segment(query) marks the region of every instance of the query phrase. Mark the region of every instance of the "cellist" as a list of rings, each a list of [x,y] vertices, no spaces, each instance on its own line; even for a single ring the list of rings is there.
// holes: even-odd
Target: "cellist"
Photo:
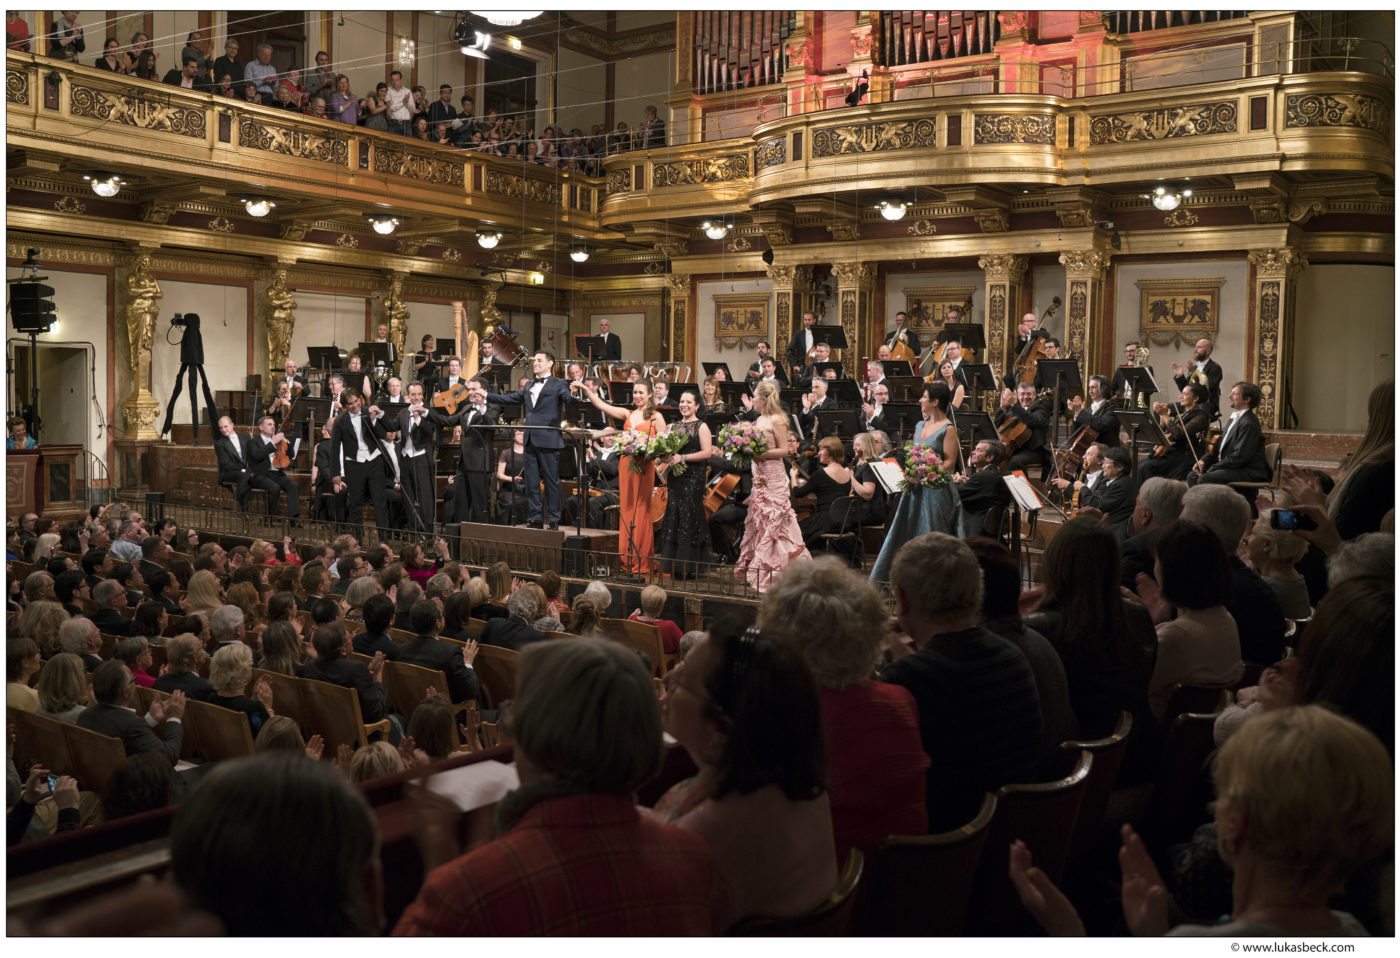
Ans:
[[[921,349],[920,339],[917,333],[908,327],[906,311],[898,311],[895,316],[895,328],[886,338],[884,342],[890,347],[892,358],[905,358],[895,354],[898,350],[897,343],[911,350],[914,358],[911,363],[916,362]]]

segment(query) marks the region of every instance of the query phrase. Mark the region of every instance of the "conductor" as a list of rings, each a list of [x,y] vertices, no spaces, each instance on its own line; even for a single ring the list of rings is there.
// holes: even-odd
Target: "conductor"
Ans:
[[[525,426],[553,427],[550,429],[526,429],[524,479],[528,508],[527,525],[533,528],[546,527],[557,531],[560,515],[560,484],[558,472],[558,456],[564,445],[564,438],[558,430],[563,418],[564,406],[570,396],[566,382],[551,375],[555,358],[550,352],[540,351],[534,354],[532,364],[534,379],[526,388],[505,394],[486,393],[486,401],[500,405],[522,403]],[[544,483],[544,500],[542,509],[540,487],[541,478]]]

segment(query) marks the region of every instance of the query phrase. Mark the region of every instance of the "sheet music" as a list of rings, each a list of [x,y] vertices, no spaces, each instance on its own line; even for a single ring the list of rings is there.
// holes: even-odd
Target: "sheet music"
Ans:
[[[1008,488],[1011,492],[1014,500],[1020,508],[1026,511],[1037,511],[1045,505],[1021,470],[1017,470],[1003,477]]]
[[[892,458],[873,460],[870,464],[878,481],[887,494],[892,494],[902,489],[904,479],[902,469],[897,461]]]

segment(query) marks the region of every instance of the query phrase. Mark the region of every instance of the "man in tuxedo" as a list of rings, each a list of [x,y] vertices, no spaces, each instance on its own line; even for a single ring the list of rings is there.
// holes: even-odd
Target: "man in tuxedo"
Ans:
[[[816,325],[815,315],[811,312],[804,312],[802,319],[802,326],[794,334],[785,351],[786,364],[794,377],[800,378],[808,354],[815,344],[812,328]]]
[[[316,446],[311,478],[316,519],[345,522],[346,498],[343,488],[337,489],[333,479],[336,472],[333,457],[334,447],[330,440],[331,430],[334,420],[327,419],[321,426],[321,440]]]
[[[297,364],[289,358],[284,367],[284,377],[274,387],[274,393],[276,386],[285,381],[289,385],[291,393],[295,396],[304,395],[307,383],[305,377],[298,372]]]
[[[383,442],[387,434],[378,406],[363,410],[360,394],[346,388],[340,396],[345,411],[337,417],[331,430],[333,492],[347,491],[347,510],[350,521],[359,523],[367,493],[373,505],[376,522],[382,525],[387,522],[387,483],[393,479],[393,469],[387,458]]]
[[[218,420],[220,435],[214,442],[220,482],[234,485],[234,495],[239,511],[246,511],[248,491],[253,488],[265,489],[269,494],[269,508],[276,504],[272,494],[282,491],[282,485],[270,475],[267,468],[273,449],[260,440],[237,433],[231,419],[226,415]]]
[[[1036,338],[1047,339],[1051,336],[1048,330],[1039,326],[1039,321],[1034,313],[1025,313],[1022,318],[1018,328],[1017,338],[1013,353],[1013,358],[1019,357],[1031,340]],[[1016,388],[1014,367],[1002,379],[1007,388]]]
[[[813,438],[813,429],[817,426],[817,418],[821,412],[836,408],[836,402],[827,398],[828,381],[818,375],[810,381],[809,391],[802,396],[803,411],[797,416],[804,437]]]
[[[440,428],[453,422],[438,410],[424,405],[422,383],[413,382],[409,387],[407,404],[391,414],[390,425],[397,433],[399,438],[397,448],[403,492],[411,502],[425,530],[433,530],[436,520],[436,501],[435,470]]]
[[[1111,385],[1110,395],[1122,395],[1125,407],[1130,407],[1138,404],[1138,397],[1130,394],[1127,380],[1123,371],[1125,367],[1135,366],[1139,342],[1131,341],[1125,345],[1125,359],[1123,365],[1116,370]],[[1144,367],[1155,377],[1155,372],[1150,364]]]
[[[760,372],[760,377],[752,381],[750,391],[756,388],[759,383],[770,382],[781,388],[786,384],[778,375],[779,371],[775,361],[772,357],[766,357],[761,361]]]
[[[830,347],[824,343],[818,343],[813,349],[813,361],[804,367],[798,380],[798,388],[808,389],[814,379],[824,378],[824,374],[819,371],[818,364],[830,362]]]
[[[134,680],[128,668],[118,660],[110,660],[93,670],[92,692],[96,703],[79,714],[75,724],[83,728],[120,739],[127,755],[131,756],[149,752],[160,752],[173,765],[178,762],[183,739],[182,718],[187,697],[178,689],[170,693],[168,698],[158,698],[151,704],[147,716],[143,717],[134,711]],[[152,727],[165,723],[163,740],[153,733]]]
[[[490,364],[507,364],[506,360],[495,353],[494,344],[492,340],[488,339],[481,342],[480,352],[481,354],[480,365],[483,366]]]
[[[1108,448],[1102,452],[1102,480],[1080,494],[1080,506],[1096,508],[1105,514],[1107,521],[1121,540],[1131,534],[1130,524],[1136,503],[1137,487],[1136,481],[1129,475],[1130,457],[1129,452],[1121,447]]]
[[[481,686],[473,667],[479,643],[471,638],[460,648],[437,637],[444,624],[443,614],[435,601],[424,598],[414,603],[410,610],[411,624],[417,637],[398,647],[398,661],[440,671],[445,674],[448,686],[447,691],[453,703],[460,703],[469,700],[481,700]]]
[[[917,358],[922,350],[919,335],[907,326],[907,314],[903,311],[898,311],[895,316],[895,327],[885,339],[884,343],[892,348],[897,341],[903,343],[911,349]]]
[[[603,341],[602,353],[594,358],[599,361],[621,362],[621,347],[620,338],[610,330],[610,321],[605,318],[599,320],[599,336]]]
[[[872,401],[862,404],[862,420],[861,431],[872,431],[876,430],[890,432],[890,426],[885,417],[884,412],[889,400],[889,389],[882,379],[880,383],[872,387],[871,392]]]
[[[751,383],[757,382],[762,374],[762,364],[763,360],[771,357],[772,353],[770,343],[766,341],[760,341],[757,345],[757,358],[750,365],[748,369],[747,376]]]
[[[395,345],[389,340],[389,325],[381,323],[377,326],[375,343],[387,344],[388,349],[390,366],[397,364],[398,358]]]
[[[1076,479],[1072,476],[1057,477],[1049,480],[1049,484],[1054,486],[1063,492],[1071,487],[1081,491],[1080,505],[1084,505],[1084,492],[1090,491],[1105,479],[1102,469],[1107,446],[1096,442],[1085,450],[1082,461],[1083,467],[1083,479]]]
[[[886,380],[883,363],[878,360],[872,360],[867,363],[866,376],[866,386],[872,388],[877,385],[884,384]]]
[[[461,359],[455,356],[447,358],[447,375],[438,381],[434,394],[442,392],[459,383],[466,383],[461,374]]]
[[[968,474],[954,474],[953,484],[964,510],[969,516],[967,527],[973,535],[982,535],[982,520],[989,511],[997,506],[1009,506],[1012,500],[1011,493],[996,465],[1005,450],[1001,442],[991,440],[980,440],[968,458]]]
[[[1049,418],[1049,403],[1035,403],[1036,391],[1031,383],[1023,383],[1018,386],[1014,396],[1009,388],[1003,391],[999,409],[993,422],[998,428],[1009,419],[1017,419],[1031,430],[1030,439],[1009,458],[1008,469],[1012,471],[1036,464],[1048,467],[1049,455],[1045,442]]]
[[[286,515],[293,519],[298,518],[300,513],[299,490],[297,484],[281,469],[273,465],[277,445],[285,440],[290,445],[292,440],[276,429],[276,424],[272,417],[264,415],[258,421],[259,434],[250,445],[252,471],[254,475],[255,485],[268,490],[268,514],[276,513],[278,493],[286,493]]]
[[[669,396],[669,385],[663,380],[657,380],[653,385],[653,403],[657,408],[666,407],[671,407],[674,405]]]
[[[1183,388],[1189,380],[1191,371],[1199,371],[1203,373],[1207,381],[1206,385],[1210,393],[1206,410],[1210,419],[1214,420],[1220,413],[1220,395],[1223,372],[1220,366],[1211,357],[1213,350],[1213,342],[1206,337],[1196,342],[1194,349],[1194,357],[1190,370],[1173,361],[1171,366],[1175,382],[1178,388]]]
[[[1218,452],[1213,456],[1208,454],[1196,462],[1187,478],[1188,484],[1194,486],[1199,482],[1221,484],[1239,481],[1261,482],[1270,479],[1271,469],[1266,460],[1262,430],[1256,415],[1253,411],[1263,395],[1257,384],[1242,381],[1235,384],[1227,397],[1231,414],[1217,447]]]
[[[454,514],[458,522],[488,523],[488,501],[489,479],[493,463],[492,446],[493,430],[479,427],[499,425],[501,408],[487,402],[485,387],[480,380],[473,380],[469,385],[468,401],[446,425],[460,426],[460,455],[451,488],[454,501]]]
[[[565,441],[558,430],[569,395],[569,389],[563,381],[551,375],[554,359],[552,352],[540,351],[535,353],[531,364],[536,378],[525,388],[506,394],[486,393],[486,400],[501,405],[521,403],[527,426],[541,426],[553,428],[526,430],[524,478],[528,508],[528,526],[557,529],[560,515],[560,487],[558,471],[558,455]],[[545,500],[541,503],[540,484],[543,478]]]
[[[594,439],[589,447],[585,468],[589,479],[588,524],[590,528],[602,529],[615,527],[615,520],[617,513],[619,481],[618,472],[619,458],[610,446],[605,446],[601,440]],[[567,526],[577,523],[580,497],[575,495],[566,500],[564,517]],[[591,495],[595,491],[602,495]]]

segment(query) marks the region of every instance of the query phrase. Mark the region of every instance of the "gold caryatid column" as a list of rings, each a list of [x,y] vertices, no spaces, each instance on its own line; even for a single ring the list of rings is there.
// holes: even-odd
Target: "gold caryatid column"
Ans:
[[[1259,387],[1263,396],[1255,412],[1263,428],[1285,428],[1286,410],[1291,387],[1296,290],[1298,275],[1307,264],[1306,256],[1294,247],[1252,249],[1248,255],[1254,286],[1255,313],[1252,319],[1255,347],[1253,380]]]
[[[410,313],[402,298],[403,289],[406,273],[394,272],[390,279],[390,285],[384,301],[384,321],[389,325],[389,339],[395,348],[395,355],[400,357],[404,356],[407,327]]]
[[[873,341],[872,323],[873,295],[877,270],[874,263],[849,262],[832,264],[832,273],[837,281],[838,318],[846,337],[848,348],[839,352],[837,358],[843,363],[847,377],[859,380],[861,371],[857,368],[862,351],[873,355],[873,350],[870,345]]]
[[[482,283],[483,297],[480,317],[481,327],[480,336],[482,340],[488,339],[495,334],[497,325],[500,321],[500,313],[496,303],[496,298],[503,284],[499,279],[493,277]]]
[[[985,337],[987,341],[986,361],[993,366],[993,371],[999,380],[1009,372],[1014,358],[1012,354],[1016,337],[1015,330],[1020,318],[1017,314],[1022,281],[1028,266],[1027,257],[1015,254],[990,254],[979,259],[978,265],[985,273]],[[990,398],[995,404],[995,395]]]
[[[142,251],[136,255],[126,279],[127,302],[123,311],[130,350],[129,360],[132,377],[132,390],[122,406],[124,439],[154,440],[159,438],[155,425],[158,405],[150,391],[151,377],[151,350],[159,309],[156,301],[163,297],[162,289],[151,273],[151,255]]]
[[[771,353],[781,366],[783,353],[793,333],[793,325],[799,318],[811,288],[812,269],[809,265],[771,266],[767,272],[772,281],[775,298],[775,322],[771,336]]]
[[[669,324],[670,354],[668,358],[671,362],[685,362],[685,348],[688,341],[689,304],[692,287],[691,276],[687,274],[674,273],[666,276],[666,288],[669,295],[670,308],[669,315],[666,320]]]
[[[286,285],[287,271],[283,268],[277,268],[273,273],[271,281],[265,292],[266,314],[266,333],[268,346],[269,378],[269,398],[275,393],[276,383],[290,354],[290,346],[294,330],[296,302]]]
[[[1067,355],[1078,361],[1082,378],[1087,384],[1087,377],[1112,360],[1112,350],[1104,351],[1104,281],[1111,254],[1109,250],[1092,249],[1063,251],[1058,260],[1066,269],[1065,325]]]

